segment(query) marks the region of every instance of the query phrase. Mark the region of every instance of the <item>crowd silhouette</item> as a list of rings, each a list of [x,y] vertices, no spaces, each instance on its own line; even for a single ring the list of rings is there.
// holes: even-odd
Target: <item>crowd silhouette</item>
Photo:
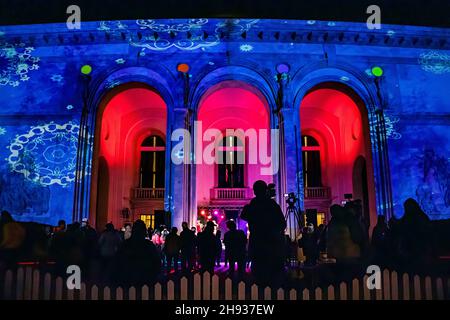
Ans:
[[[344,270],[375,264],[386,267],[420,272],[438,261],[438,257],[449,253],[448,222],[432,223],[414,199],[407,199],[404,204],[404,214],[401,219],[379,217],[369,238],[369,224],[364,218],[360,201],[349,201],[344,205],[332,205],[330,209],[331,218],[328,224],[315,227],[313,223],[307,221],[296,238],[292,240],[286,233],[286,219],[280,207],[269,195],[266,183],[258,180],[253,187],[255,196],[242,210],[240,219],[247,222],[250,236],[237,227],[236,220],[226,221],[226,231],[223,236],[213,221],[209,221],[199,233],[194,226],[190,228],[187,222],[182,223],[180,233],[175,225],[169,230],[164,225],[155,229],[147,228],[143,221],[137,220],[132,224],[127,224],[119,231],[109,222],[100,234],[85,220],[67,225],[62,219],[55,228],[43,227],[35,223],[16,222],[8,212],[2,211],[0,222],[0,268],[13,269],[23,261],[35,261],[47,265],[52,262],[52,271],[64,277],[68,265],[79,265],[87,278],[100,283],[113,283],[119,285],[134,285],[154,283],[159,277],[181,274],[186,275],[197,271],[214,273],[222,262],[228,271],[227,275],[241,279],[249,274],[257,282],[265,285],[280,284],[286,277],[292,261],[302,261],[299,267],[308,270],[323,265],[335,265]],[[251,272],[245,272],[249,264]]]

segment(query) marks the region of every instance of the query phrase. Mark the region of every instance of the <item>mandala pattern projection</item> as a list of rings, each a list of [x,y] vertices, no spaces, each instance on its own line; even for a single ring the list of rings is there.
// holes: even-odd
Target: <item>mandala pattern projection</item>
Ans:
[[[418,61],[421,66],[423,70],[436,74],[450,73],[450,55],[442,53],[438,51],[430,51],[421,54]]]
[[[75,180],[76,161],[79,125],[71,122],[63,124],[58,124],[51,122],[41,126],[31,127],[29,132],[16,137],[9,147],[11,153],[7,160],[11,166],[12,171],[23,174],[26,179],[33,182],[45,186],[57,184],[65,187]]]
[[[18,86],[21,81],[28,81],[30,78],[28,74],[30,70],[37,70],[39,67],[38,63],[40,58],[31,56],[34,49],[33,47],[26,47],[24,43],[14,44],[4,43],[0,45],[0,85],[10,85],[14,87]]]

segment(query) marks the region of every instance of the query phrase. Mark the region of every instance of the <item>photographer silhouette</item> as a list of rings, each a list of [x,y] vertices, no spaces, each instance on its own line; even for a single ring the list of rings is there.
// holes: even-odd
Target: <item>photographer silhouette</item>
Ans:
[[[267,184],[261,180],[254,182],[253,189],[255,196],[243,209],[241,216],[242,219],[248,222],[250,232],[249,247],[249,255],[252,262],[252,272],[258,282],[265,284],[278,280],[282,273],[284,265],[284,231],[286,227],[286,221],[279,205],[272,199],[268,195]]]

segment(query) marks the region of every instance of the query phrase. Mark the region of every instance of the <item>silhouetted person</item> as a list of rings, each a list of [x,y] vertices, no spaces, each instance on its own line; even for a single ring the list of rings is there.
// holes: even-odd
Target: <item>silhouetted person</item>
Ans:
[[[26,237],[26,231],[24,227],[13,219],[9,212],[3,210],[1,214],[0,225],[1,230],[0,247],[0,262],[3,261],[7,267],[13,267],[15,263],[19,260],[22,253],[21,250]]]
[[[336,204],[330,207],[331,219],[327,229],[327,255],[333,258],[336,258],[337,262],[345,262],[349,260],[354,260],[360,258],[360,248],[358,244],[354,242],[349,224],[349,214],[344,208]]]
[[[388,249],[388,227],[385,220],[385,216],[378,216],[377,224],[375,226],[373,230],[371,243],[374,253],[374,258],[376,262],[385,262],[386,256]]]
[[[161,269],[161,260],[155,246],[150,240],[146,239],[146,224],[141,220],[137,220],[133,225],[132,230],[132,234],[130,238],[122,243],[116,255],[114,266],[113,278],[119,285],[130,286],[140,286],[144,284],[153,284]]]
[[[92,259],[95,255],[97,247],[98,237],[98,235],[95,229],[91,227],[89,222],[86,218],[82,220],[81,229],[81,230],[84,235],[84,249],[85,255],[88,259]]]
[[[327,235],[327,226],[324,224],[320,224],[317,229],[316,233],[318,240],[319,253],[322,252],[326,252],[327,248],[326,249],[327,243],[326,237]]]
[[[214,234],[214,222],[208,221],[204,230],[198,234],[197,238],[198,246],[199,260],[201,267],[202,272],[207,271],[211,274],[214,272],[214,264],[215,264],[217,248],[216,243],[216,238]]]
[[[194,231],[190,230],[188,226],[187,222],[182,222],[182,230],[180,234],[180,240],[181,262],[181,266],[182,270],[191,272],[193,265],[193,259],[195,255],[195,245],[196,237]]]
[[[154,231],[152,227],[149,227],[147,230],[147,237],[150,241],[152,237]]]
[[[316,234],[314,230],[314,226],[310,223],[308,226],[303,229],[302,236],[298,241],[299,247],[303,248],[303,252],[306,257],[305,265],[312,266],[316,265],[317,261],[319,257],[319,250],[317,232]]]
[[[104,232],[100,236],[98,246],[99,246],[99,250],[102,270],[105,270],[104,275],[107,277],[111,267],[111,263],[116,254],[121,242],[120,234],[114,229],[114,225],[112,223],[108,223],[105,228]]]
[[[361,254],[364,258],[368,253],[369,245],[369,236],[368,229],[364,222],[362,215],[362,208],[356,200],[352,201],[346,203],[344,209],[347,213],[348,225],[350,229],[352,239],[360,248]]]
[[[252,263],[252,271],[257,281],[264,283],[270,280],[278,281],[284,267],[285,256],[284,243],[285,245],[284,232],[286,225],[286,221],[279,205],[267,195],[267,184],[261,180],[254,182],[253,189],[255,196],[250,203],[244,206],[241,216],[242,219],[248,222],[250,232],[249,247],[249,252]]]
[[[172,266],[172,263],[175,273],[178,269],[178,264],[180,248],[180,237],[178,234],[178,230],[176,227],[172,227],[171,231],[170,232],[166,237],[165,243],[164,246],[164,253],[166,257],[167,270],[168,274],[171,270]]]
[[[50,250],[51,256],[55,261],[56,274],[61,275],[65,275],[66,271],[66,267],[68,258],[68,251],[70,243],[69,242],[69,238],[66,232],[66,222],[63,220],[59,220],[57,225],[54,229],[54,231],[50,241]]]
[[[229,264],[229,270],[230,274],[233,274],[235,270],[235,264],[237,263],[238,268],[238,272],[240,276],[244,274],[245,269],[246,247],[247,241],[245,233],[241,230],[237,230],[236,223],[231,220],[227,221],[226,225],[229,231],[226,232],[224,236],[225,254],[228,260]]]
[[[84,243],[85,239],[84,238],[84,234],[81,230],[81,226],[79,222],[75,222],[68,226],[66,234],[68,246],[67,247],[67,259],[66,261],[67,265],[79,265],[83,270],[85,266]]]
[[[216,232],[216,265],[219,266],[220,266],[221,259],[222,255],[222,247],[221,232],[222,231],[218,230]]]
[[[287,266],[289,266],[291,261],[292,253],[292,241],[289,235],[287,234],[285,234],[285,249],[284,247],[285,253],[285,262]]]
[[[127,240],[131,237],[132,233],[132,227],[130,223],[126,223],[124,226],[123,236],[123,240]]]
[[[163,239],[161,235],[161,231],[157,229],[156,229],[151,236],[151,241],[153,242],[157,249],[159,253],[161,253],[163,245]]]
[[[432,232],[430,219],[428,217],[422,210],[417,202],[414,199],[410,198],[404,202],[404,215],[398,222],[394,230],[394,245],[397,251],[396,254],[402,264],[408,268],[423,267],[432,257]]]

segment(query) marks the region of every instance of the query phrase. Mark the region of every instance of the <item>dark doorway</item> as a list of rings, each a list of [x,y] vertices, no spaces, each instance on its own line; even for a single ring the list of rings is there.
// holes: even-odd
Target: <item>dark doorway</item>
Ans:
[[[367,173],[366,162],[365,157],[360,156],[354,161],[353,172],[353,197],[355,200],[358,199],[362,201],[363,216],[367,226],[371,225],[370,224],[369,200],[368,185]]]
[[[96,218],[96,222],[95,220],[97,230],[102,230],[105,226],[107,222],[108,213],[108,209],[109,181],[109,171],[107,162],[104,157],[100,157],[98,166],[97,199]]]

